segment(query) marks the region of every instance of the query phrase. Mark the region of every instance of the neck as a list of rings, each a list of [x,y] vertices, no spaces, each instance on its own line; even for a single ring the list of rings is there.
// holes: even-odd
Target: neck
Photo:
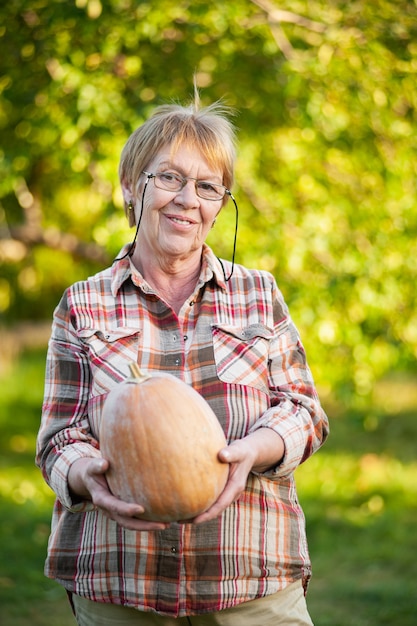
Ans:
[[[144,260],[138,249],[132,256],[132,260],[135,267],[139,270],[143,277],[168,304],[178,313],[183,304],[193,293],[197,284],[201,269],[201,251],[192,259],[159,259],[152,258]]]

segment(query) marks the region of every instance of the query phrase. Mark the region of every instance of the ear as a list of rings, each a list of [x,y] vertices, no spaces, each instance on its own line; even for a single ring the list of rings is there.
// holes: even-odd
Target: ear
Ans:
[[[125,206],[128,206],[129,202],[132,201],[133,197],[132,194],[131,185],[125,181],[121,181],[121,186],[123,197],[125,204]]]
[[[134,202],[130,184],[126,183],[125,181],[121,181],[121,185],[122,191],[125,207],[125,213],[128,220],[129,227],[132,227],[136,225],[136,220],[134,208]]]

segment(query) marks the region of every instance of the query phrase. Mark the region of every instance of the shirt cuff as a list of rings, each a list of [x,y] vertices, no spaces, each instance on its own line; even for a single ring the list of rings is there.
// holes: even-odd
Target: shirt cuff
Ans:
[[[101,452],[87,443],[77,443],[64,447],[60,452],[53,466],[50,479],[50,485],[62,505],[68,510],[72,512],[81,512],[95,510],[95,506],[91,501],[74,499],[69,489],[68,476],[71,467],[74,462],[82,458],[101,458]]]
[[[306,428],[306,422],[310,422],[311,418],[309,411],[305,407],[299,406],[294,411],[294,405],[291,406],[291,410],[282,405],[278,408],[274,407],[265,412],[250,432],[254,432],[260,428],[270,428],[280,435],[284,443],[285,450],[282,458],[276,466],[264,472],[254,473],[271,478],[280,478],[292,474],[301,463],[304,458],[307,445],[308,435],[309,428]]]

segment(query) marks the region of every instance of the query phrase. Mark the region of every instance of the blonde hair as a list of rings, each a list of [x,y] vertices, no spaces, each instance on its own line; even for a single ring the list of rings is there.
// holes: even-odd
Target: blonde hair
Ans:
[[[229,190],[232,186],[234,175],[234,165],[236,157],[235,140],[235,130],[228,118],[232,112],[219,101],[205,107],[200,107],[200,100],[196,89],[193,103],[187,106],[172,104],[163,105],[156,108],[150,118],[134,131],[128,139],[122,151],[119,168],[119,180],[131,189],[135,189],[143,170],[147,169],[148,165],[164,146],[169,146],[173,154],[179,146],[183,144],[199,149],[210,166],[219,169],[223,172],[223,183]]]

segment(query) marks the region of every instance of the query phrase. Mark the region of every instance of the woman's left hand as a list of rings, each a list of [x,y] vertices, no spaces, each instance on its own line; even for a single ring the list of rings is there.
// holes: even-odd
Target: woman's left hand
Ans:
[[[285,450],[285,446],[281,437],[274,431],[268,428],[262,428],[242,439],[234,442],[220,451],[218,457],[221,462],[230,464],[228,480],[224,489],[215,503],[206,511],[196,517],[191,521],[196,524],[204,523],[217,517],[231,504],[239,498],[246,486],[248,476],[251,471],[263,472],[279,463],[283,457]]]

